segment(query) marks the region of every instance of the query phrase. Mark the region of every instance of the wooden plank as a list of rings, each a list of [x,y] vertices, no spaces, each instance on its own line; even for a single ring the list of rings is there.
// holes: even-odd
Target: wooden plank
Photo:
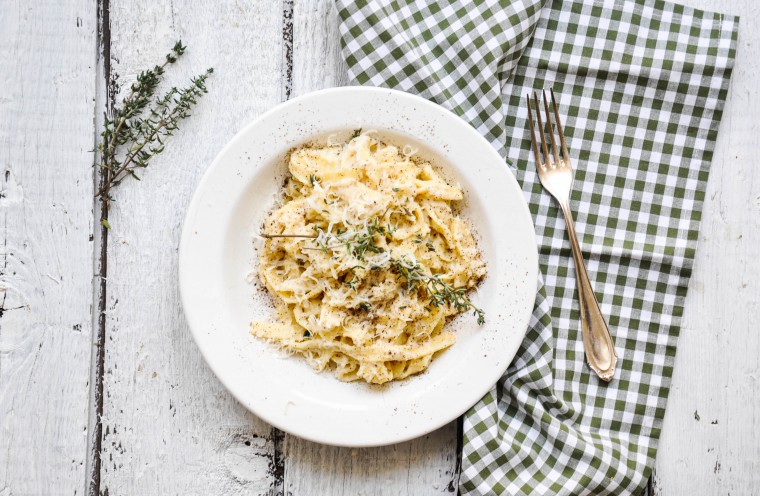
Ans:
[[[96,35],[94,3],[82,0],[33,2],[5,1],[0,9],[0,222],[1,226],[0,258],[0,494],[83,494],[85,485],[91,338],[93,193],[93,155]]]
[[[284,486],[287,493],[294,496],[320,494],[380,495],[453,493],[457,490],[458,478],[457,423],[453,423],[437,431],[414,441],[386,447],[370,449],[351,449],[331,447],[308,442],[287,435],[284,444],[285,462]],[[295,0],[293,15],[293,72],[292,89],[293,97],[323,88],[348,84],[346,68],[340,53],[337,13],[332,0]]]
[[[456,493],[458,486],[458,473],[457,430],[455,422],[426,436],[409,442],[379,448],[359,449],[338,448],[312,443],[290,436],[286,436],[285,449],[285,470],[284,485],[288,493],[294,496],[307,495],[362,495],[366,496],[401,495],[427,495]]]
[[[296,96],[330,87],[350,85],[347,69],[341,53],[337,8],[332,0],[296,0],[294,7],[294,28],[293,93]]]
[[[687,5],[741,16],[738,54],[710,177],[695,267],[689,290],[673,380],[655,472],[655,494],[662,496],[689,494],[756,494],[760,485],[760,338],[755,317],[760,311],[760,257],[760,173],[756,158],[760,143],[760,127],[756,117],[760,111],[756,80],[760,35],[751,22],[759,14],[755,0],[744,0],[727,3],[717,0],[687,0]]]
[[[87,494],[91,496],[99,496],[102,466],[101,454],[103,437],[102,415],[103,411],[106,322],[106,312],[108,229],[101,219],[107,219],[109,203],[97,202],[94,210],[96,223],[94,231],[95,249],[93,253],[94,278],[93,291],[93,350],[90,370],[91,384],[88,444],[88,460],[86,474],[88,479]],[[104,128],[107,115],[112,114],[115,88],[106,74],[111,75],[110,38],[110,0],[98,0],[97,5],[98,53],[97,55],[96,78],[97,91],[95,105],[98,110],[95,117],[96,133],[94,137],[97,144],[101,142],[96,131]],[[97,167],[93,170],[96,193],[107,183],[109,176],[102,174]],[[97,164],[102,160],[102,155],[96,154]]]
[[[115,494],[262,494],[275,492],[275,441],[271,427],[244,410],[228,393],[208,369],[190,335],[182,313],[177,284],[177,249],[186,207],[201,176],[220,149],[242,126],[281,100],[282,4],[265,0],[204,2],[112,0],[110,6],[112,71],[122,85],[133,81],[137,72],[162,60],[165,53],[180,37],[188,46],[186,54],[167,74],[167,82],[178,86],[212,65],[215,70],[207,94],[158,157],[142,175],[142,182],[126,181],[118,188],[109,218],[107,310],[100,493]]]

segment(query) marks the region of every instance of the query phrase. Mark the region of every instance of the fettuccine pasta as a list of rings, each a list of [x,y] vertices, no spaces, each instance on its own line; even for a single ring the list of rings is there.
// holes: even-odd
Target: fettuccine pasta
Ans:
[[[272,211],[264,224],[265,239],[259,255],[258,276],[279,305],[279,321],[251,323],[252,334],[302,356],[318,371],[331,369],[341,381],[363,380],[377,385],[426,370],[435,354],[455,344],[455,335],[443,327],[448,317],[469,310],[482,324],[484,313],[470,301],[468,293],[487,273],[469,226],[452,211],[452,202],[464,199],[461,188],[447,184],[428,163],[414,159],[410,147],[400,150],[363,133],[343,145],[301,148],[291,153],[283,203]]]

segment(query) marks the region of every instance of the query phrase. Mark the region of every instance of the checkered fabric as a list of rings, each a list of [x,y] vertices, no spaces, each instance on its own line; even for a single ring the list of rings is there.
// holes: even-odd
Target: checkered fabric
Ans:
[[[545,5],[543,0],[418,2],[391,0],[337,0],[344,55],[354,82],[419,93],[456,113],[478,129],[508,161],[524,190],[536,227],[542,278],[527,336],[503,379],[464,416],[461,494],[641,494],[654,460],[669,390],[684,301],[693,262],[708,173],[737,46],[738,18],[704,12],[657,0],[557,0]],[[599,381],[585,363],[573,264],[562,215],[537,178],[531,152],[525,96],[531,90],[552,87],[556,93],[576,174],[571,204],[591,281],[612,331],[619,359],[617,377],[609,384]]]

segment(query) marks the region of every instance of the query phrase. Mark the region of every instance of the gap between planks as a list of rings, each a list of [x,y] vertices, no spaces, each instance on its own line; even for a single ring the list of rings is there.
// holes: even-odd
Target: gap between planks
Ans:
[[[282,39],[283,37],[281,78],[282,84],[282,101],[288,100],[292,97],[293,81],[293,49],[294,29],[293,24],[294,0],[282,0]],[[274,496],[285,495],[285,455],[284,448],[285,433],[273,426],[272,430],[273,448],[273,461],[270,475],[273,481],[272,492]]]
[[[99,496],[101,492],[101,468],[103,393],[105,356],[107,273],[108,230],[100,221],[108,216],[108,205],[94,196],[93,201],[94,230],[96,234],[93,252],[94,277],[93,282],[93,339],[94,347],[91,360],[89,432],[86,477],[86,493],[90,496]],[[110,0],[98,0],[97,12],[96,99],[94,112],[95,130],[93,138],[93,149],[97,149],[99,141],[99,130],[102,126],[104,117],[100,110],[110,113],[114,105],[114,89],[111,83],[111,63]],[[94,191],[100,190],[108,178],[109,171],[101,173],[96,161],[93,165],[93,175]],[[101,158],[96,153],[95,160]]]

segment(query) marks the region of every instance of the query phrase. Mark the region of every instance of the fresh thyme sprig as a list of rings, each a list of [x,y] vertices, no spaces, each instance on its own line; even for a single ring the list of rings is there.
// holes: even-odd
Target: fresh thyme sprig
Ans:
[[[466,288],[454,288],[444,281],[437,275],[427,275],[418,263],[403,255],[400,258],[390,258],[390,270],[406,281],[407,285],[407,291],[413,292],[423,288],[429,297],[429,303],[436,308],[446,304],[452,305],[459,313],[472,309],[473,315],[477,316],[477,322],[481,325],[485,323],[485,314],[483,310],[475,306],[468,297]]]
[[[436,308],[448,304],[454,307],[458,313],[472,310],[480,325],[485,324],[485,314],[483,310],[474,305],[467,295],[467,288],[455,288],[435,274],[428,275],[419,263],[405,255],[395,258],[389,253],[379,260],[368,261],[365,256],[367,252],[379,254],[387,252],[382,246],[378,246],[376,240],[378,236],[391,236],[394,230],[391,226],[383,226],[375,219],[356,232],[335,234],[329,233],[318,227],[314,228],[316,235],[311,237],[319,250],[325,252],[345,247],[348,253],[362,262],[367,263],[370,269],[379,269],[388,268],[400,278],[406,281],[407,292],[422,290],[429,296],[429,304]],[[367,270],[363,265],[350,267],[351,278],[343,282],[349,287],[355,290],[360,280],[356,273],[356,269]],[[297,237],[310,238],[302,235],[265,235],[265,237]],[[433,251],[434,247],[429,240],[426,244],[429,251]],[[365,310],[370,309],[366,303],[366,308],[359,306]]]
[[[167,66],[176,62],[183,54],[186,48],[179,40],[167,55],[163,63],[140,73],[120,107],[114,108],[111,117],[106,115],[100,143],[97,148],[100,153],[100,167],[103,180],[96,196],[107,205],[112,199],[111,190],[129,176],[139,180],[136,170],[147,167],[149,160],[164,150],[165,140],[177,130],[179,122],[189,116],[192,108],[207,91],[206,80],[213,72],[213,67],[193,78],[188,86],[184,88],[173,87],[160,97],[155,97],[156,90],[164,75]],[[106,228],[110,228],[107,218],[102,218],[101,222]]]
[[[362,228],[350,234],[348,233],[336,234],[328,233],[320,228],[315,227],[315,231],[317,235],[313,242],[324,252],[344,246],[349,254],[362,262],[366,262],[365,254],[368,252],[379,254],[386,250],[382,247],[377,245],[375,239],[378,235],[383,236],[392,235],[394,229],[390,226],[382,226],[377,219],[376,219]]]

